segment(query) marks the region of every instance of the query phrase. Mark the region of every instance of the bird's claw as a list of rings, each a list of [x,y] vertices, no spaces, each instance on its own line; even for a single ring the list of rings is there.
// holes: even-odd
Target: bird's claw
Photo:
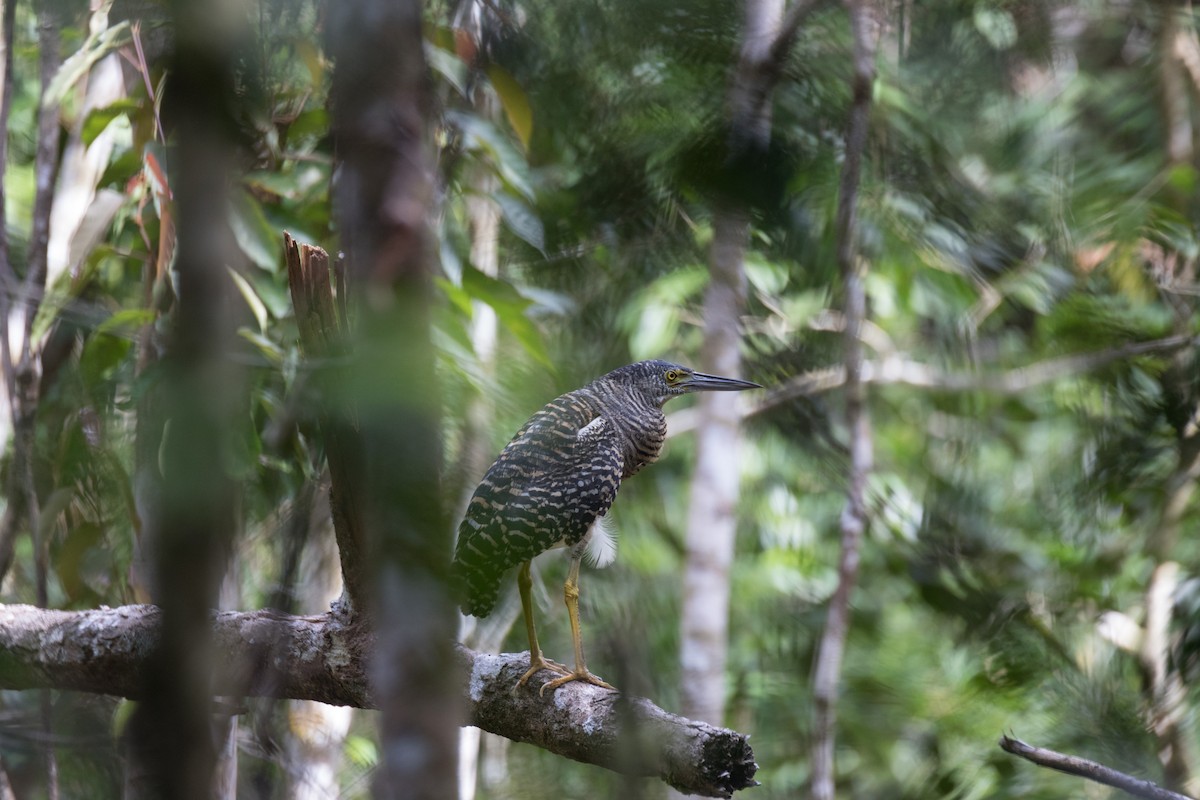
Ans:
[[[548,689],[552,691],[569,682],[580,681],[611,690],[616,691],[616,688],[584,668],[569,672],[561,677],[549,681],[542,685],[538,695],[543,696]]]
[[[540,656],[536,659],[531,659],[529,668],[518,681],[514,688],[514,692],[529,681],[536,673],[544,669],[563,675],[570,674],[570,670],[564,665]]]

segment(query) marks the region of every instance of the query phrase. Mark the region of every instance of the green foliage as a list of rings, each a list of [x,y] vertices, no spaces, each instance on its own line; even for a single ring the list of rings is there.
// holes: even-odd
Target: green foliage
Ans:
[[[871,318],[867,358],[878,366],[894,355],[976,384],[942,389],[884,377],[870,388],[876,468],[839,710],[839,792],[847,798],[1038,798],[1084,795],[1077,782],[1015,762],[994,746],[1003,732],[1159,777],[1136,659],[1102,634],[1105,611],[1140,619],[1153,557],[1146,543],[1162,523],[1198,400],[1195,344],[1084,364],[1068,359],[1197,332],[1195,266],[1200,247],[1196,167],[1167,159],[1160,87],[1162,10],[1154,7],[937,0],[913,6],[884,33],[859,212]],[[821,9],[802,28],[775,94],[772,146],[752,163],[727,163],[726,93],[741,26],[734,3],[612,0],[584,3],[483,3],[483,31],[466,31],[446,9],[429,9],[426,52],[437,102],[432,140],[437,166],[435,321],[448,451],[447,493],[471,482],[470,445],[493,453],[540,404],[614,366],[646,356],[699,359],[714,204],[734,199],[751,209],[744,347],[749,375],[770,387],[841,364],[841,338],[827,312],[841,303],[832,236],[850,72],[848,30],[840,8]],[[122,198],[105,236],[73,273],[49,289],[34,333],[46,356],[35,463],[49,545],[51,605],[76,609],[141,600],[139,495],[171,413],[149,402],[159,376],[148,353],[166,339],[174,302],[171,143],[159,140],[156,118],[172,85],[154,69],[122,99],[75,119],[84,145],[108,129],[120,135],[98,184]],[[321,475],[321,448],[280,256],[281,231],[338,252],[330,207],[329,65],[315,36],[319,4],[261,2],[280,22],[254,25],[255,56],[240,63],[242,170],[230,207],[229,295],[239,334],[229,358],[245,365],[252,398],[223,443],[245,516],[230,583],[245,608],[273,603],[305,579],[288,572],[289,522],[307,482]],[[763,798],[801,797],[809,774],[811,670],[833,587],[847,456],[837,390],[784,397],[747,423],[732,612],[726,724],[753,734]],[[581,600],[594,671],[669,708],[678,704],[679,583],[693,441],[673,438],[661,463],[624,486],[613,513],[622,543],[616,566],[584,574]],[[33,18],[20,7],[5,187],[12,262],[22,272],[32,200],[37,98]],[[508,778],[482,786],[481,797],[552,798],[660,791],[518,745],[504,755]],[[1200,543],[1182,535],[1170,553],[1183,571],[1172,628],[1171,663],[1189,682],[1185,721],[1195,732],[1200,668]],[[116,796],[115,761],[82,744],[60,750],[65,796]],[[70,20],[70,67],[53,90],[71,106],[82,69],[130,35],[118,24],[85,41],[83,18]],[[62,695],[61,727],[110,755],[114,704]],[[472,261],[474,200],[494,202],[500,221],[498,274]],[[379,753],[368,732],[346,739],[343,788],[359,797]],[[562,659],[571,647],[556,588],[542,594],[542,647]],[[23,537],[2,599],[33,598],[33,554]],[[34,758],[29,740],[0,729],[0,747],[11,770]],[[28,722],[38,714],[34,698],[5,693],[3,713]],[[494,354],[482,349],[474,325],[493,311],[498,322]],[[1002,392],[992,378],[1026,379],[1045,367],[1051,378]],[[1200,525],[1195,499],[1184,498],[1179,530]],[[540,568],[552,588],[566,566],[551,555]],[[256,733],[246,750],[268,764],[273,756]],[[85,791],[80,775],[95,767],[103,778]],[[505,649],[526,647],[518,630]]]

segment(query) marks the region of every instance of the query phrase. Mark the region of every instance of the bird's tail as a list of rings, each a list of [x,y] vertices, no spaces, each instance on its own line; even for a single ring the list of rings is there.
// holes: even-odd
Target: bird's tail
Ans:
[[[501,585],[500,575],[492,575],[484,571],[473,569],[459,561],[455,561],[453,572],[458,601],[463,613],[480,617],[487,617],[496,605]]]
[[[497,602],[504,570],[498,563],[494,543],[489,537],[474,536],[475,530],[466,530],[469,524],[465,521],[459,532],[459,539],[452,567],[452,575],[457,598],[462,612],[479,617],[484,617],[491,613]]]

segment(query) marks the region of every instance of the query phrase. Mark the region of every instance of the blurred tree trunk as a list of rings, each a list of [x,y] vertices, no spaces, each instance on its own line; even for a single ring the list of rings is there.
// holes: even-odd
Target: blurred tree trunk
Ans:
[[[736,530],[735,513],[738,501],[740,432],[737,394],[717,392],[702,394],[698,402],[697,449],[687,526],[680,650],[683,715],[720,724],[724,713],[730,585]],[[744,256],[749,234],[749,213],[736,199],[724,198],[714,212],[713,237],[710,253],[710,280],[704,303],[705,340],[701,364],[702,370],[733,377],[740,376],[740,318],[745,302]],[[729,93],[729,164],[737,164],[766,150],[770,140],[771,100],[763,95],[763,65],[772,59],[772,46],[778,36],[783,12],[783,0],[747,0],[740,57]]]
[[[427,219],[433,205],[432,174],[427,142],[429,100],[420,4],[387,0],[349,0],[330,6],[327,27],[335,68],[330,93],[334,139],[339,168],[336,202],[342,242],[361,313],[342,420],[361,433],[362,458],[351,467],[365,493],[363,552],[357,555],[367,585],[351,595],[371,599],[367,606],[356,604],[356,615],[369,614],[377,635],[372,678],[380,710],[381,762],[374,781],[375,796],[441,800],[457,795],[457,743],[462,714],[457,688],[453,638],[458,619],[449,587],[450,527],[440,499],[440,412],[430,332],[430,257]]]
[[[163,613],[162,635],[146,676],[145,693],[128,725],[130,752],[134,764],[129,785],[132,796],[211,800],[217,754],[214,746],[211,687],[214,658],[211,618],[236,522],[233,486],[226,474],[226,453],[233,410],[239,405],[240,383],[229,358],[228,279],[223,265],[236,263],[228,221],[228,176],[233,150],[230,98],[236,97],[232,68],[237,43],[237,25],[218,3],[175,2],[172,6],[177,36],[163,114],[178,134],[178,147],[171,153],[179,234],[177,260],[179,302],[174,311],[161,386],[162,409],[170,416],[160,451],[157,499],[144,531],[151,545],[153,569],[151,590]]]

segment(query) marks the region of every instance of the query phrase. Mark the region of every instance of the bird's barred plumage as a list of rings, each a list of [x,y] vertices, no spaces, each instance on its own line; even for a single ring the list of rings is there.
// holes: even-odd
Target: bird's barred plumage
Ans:
[[[555,546],[583,547],[595,521],[609,510],[622,480],[657,459],[667,432],[661,400],[643,391],[632,379],[634,369],[655,376],[671,366],[665,362],[643,362],[615,371],[558,398],[536,413],[518,432],[495,461],[472,496],[459,531],[454,562],[465,613],[485,617],[494,607],[503,577],[509,569]]]

